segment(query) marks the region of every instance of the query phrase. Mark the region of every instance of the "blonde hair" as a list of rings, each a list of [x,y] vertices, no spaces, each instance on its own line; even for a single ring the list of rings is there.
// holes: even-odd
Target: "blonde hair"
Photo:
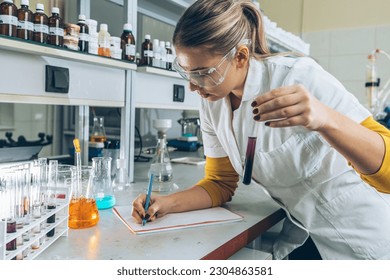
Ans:
[[[179,20],[176,26],[173,37],[173,44],[177,47],[204,47],[213,53],[218,54],[225,54],[245,39],[250,39],[251,41],[249,48],[252,56],[259,57],[266,57],[271,55],[269,48],[268,48],[264,30],[262,16],[258,8],[249,0],[198,0],[186,10]]]

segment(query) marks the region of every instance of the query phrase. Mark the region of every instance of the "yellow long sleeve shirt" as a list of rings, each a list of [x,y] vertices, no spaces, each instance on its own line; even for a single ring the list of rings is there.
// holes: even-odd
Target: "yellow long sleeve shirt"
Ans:
[[[219,206],[224,203],[231,200],[237,185],[239,178],[228,157],[218,158],[212,158],[206,157],[205,173],[205,177],[196,184],[206,190],[212,199],[212,207]],[[385,154],[380,168],[376,173],[367,175],[360,174],[361,178],[379,191],[385,193],[390,193],[390,130],[378,123],[371,117],[369,117],[360,124],[380,134],[384,141],[385,145]]]

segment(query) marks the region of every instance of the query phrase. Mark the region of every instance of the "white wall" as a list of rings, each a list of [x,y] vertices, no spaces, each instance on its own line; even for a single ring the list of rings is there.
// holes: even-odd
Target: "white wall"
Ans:
[[[377,26],[372,26],[311,32],[303,33],[303,39],[311,45],[311,55],[328,71],[342,82],[346,88],[358,98],[361,103],[366,104],[365,89],[365,67],[367,63],[367,57],[374,49],[379,48],[390,54],[390,25],[379,25]],[[381,86],[390,78],[390,62],[384,55],[378,55],[378,74],[381,79]]]

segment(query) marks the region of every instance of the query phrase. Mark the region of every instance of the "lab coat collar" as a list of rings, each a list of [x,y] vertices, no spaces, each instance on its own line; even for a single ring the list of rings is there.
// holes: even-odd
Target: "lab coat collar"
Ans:
[[[244,87],[242,102],[248,101],[252,101],[252,99],[261,93],[262,83],[265,79],[266,71],[263,61],[260,61],[254,58],[251,58],[249,62],[249,68]]]

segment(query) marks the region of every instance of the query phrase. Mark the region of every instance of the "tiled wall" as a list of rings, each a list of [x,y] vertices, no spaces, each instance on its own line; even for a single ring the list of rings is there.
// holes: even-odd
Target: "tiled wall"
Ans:
[[[367,56],[375,49],[379,48],[390,54],[390,25],[378,26],[334,30],[313,32],[303,34],[304,41],[311,44],[310,49],[311,56],[317,60],[325,69],[341,81],[347,89],[357,97],[361,103],[366,104],[365,90],[364,86],[365,82],[365,69],[367,62]],[[390,78],[390,60],[383,55],[379,54],[377,60],[378,70],[378,74],[381,79],[381,85],[384,85],[386,81]]]

